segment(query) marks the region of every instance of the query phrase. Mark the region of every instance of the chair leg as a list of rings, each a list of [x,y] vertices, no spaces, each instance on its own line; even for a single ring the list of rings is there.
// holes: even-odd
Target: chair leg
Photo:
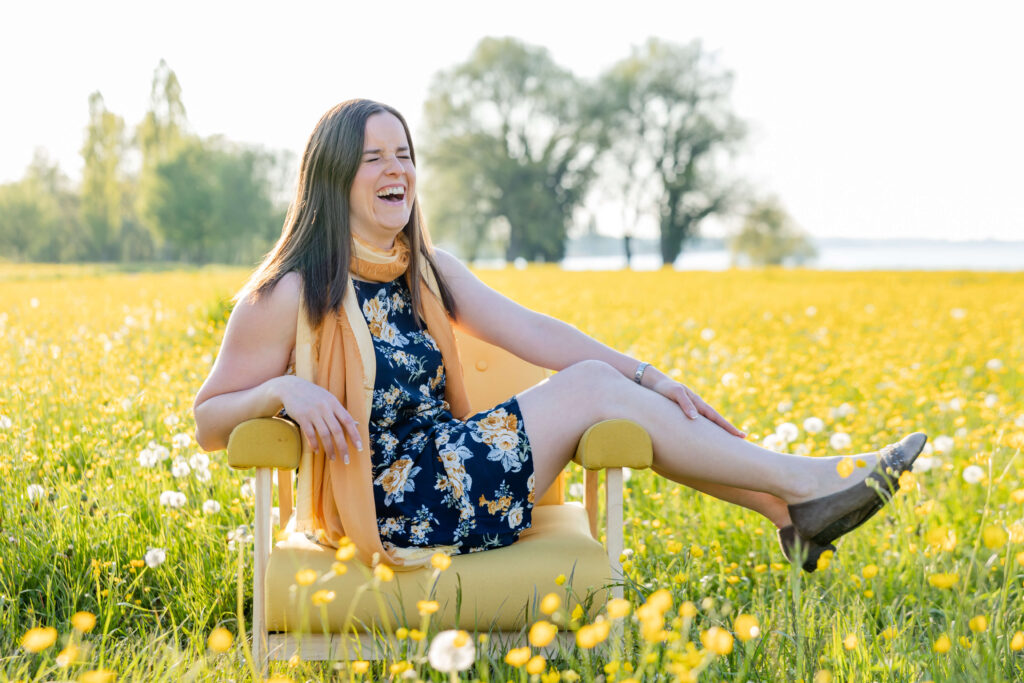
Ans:
[[[265,595],[266,585],[265,579],[271,546],[270,512],[272,496],[272,470],[268,468],[257,468],[255,485],[256,511],[254,530],[254,572],[252,634],[253,653],[256,666],[262,675],[267,671],[267,643]]]
[[[622,581],[623,575],[620,559],[623,549],[623,468],[607,468],[606,473],[606,546],[613,580]],[[622,598],[624,594],[623,587],[620,583],[612,587],[612,595],[617,598]]]

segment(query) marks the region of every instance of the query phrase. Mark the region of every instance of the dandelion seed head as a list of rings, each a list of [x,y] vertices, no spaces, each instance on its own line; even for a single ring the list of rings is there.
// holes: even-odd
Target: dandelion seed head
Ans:
[[[144,556],[144,561],[149,568],[157,568],[165,562],[166,558],[166,551],[162,548],[149,548]]]
[[[817,417],[812,416],[804,420],[803,424],[803,428],[807,433],[812,434],[820,433],[825,427],[824,421]]]
[[[475,648],[469,634],[461,630],[445,630],[437,634],[432,641],[428,650],[427,657],[431,667],[440,672],[446,673],[459,672],[469,669],[475,661],[476,655]]]
[[[963,471],[962,476],[965,481],[970,484],[976,484],[982,481],[985,477],[985,472],[979,465],[969,465]]]
[[[832,448],[837,451],[843,451],[848,449],[851,447],[852,443],[851,437],[847,434],[843,432],[834,432],[829,440],[829,443]]]

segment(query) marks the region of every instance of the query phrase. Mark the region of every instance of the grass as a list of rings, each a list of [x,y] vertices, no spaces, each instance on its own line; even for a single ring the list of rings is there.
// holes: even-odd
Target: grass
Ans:
[[[538,268],[479,272],[483,280],[526,305],[567,320],[607,343],[653,363],[687,383],[758,442],[796,426],[794,439],[770,438],[776,448],[808,455],[862,452],[921,429],[932,437],[923,465],[885,512],[845,540],[827,567],[805,576],[783,563],[770,523],[642,471],[632,474],[626,495],[627,595],[632,605],[622,638],[610,637],[595,648],[559,648],[539,667],[474,638],[478,659],[462,680],[653,679],[727,681],[1010,681],[1024,678],[1022,594],[1024,590],[1024,345],[1024,274],[765,271],[710,273],[570,273]],[[219,453],[176,478],[173,466],[196,455],[189,407],[216,354],[232,294],[246,277],[241,270],[209,269],[126,273],[94,268],[0,266],[0,653],[0,680],[104,680],[103,670],[120,680],[245,680],[253,677],[238,638],[222,653],[209,648],[206,638],[219,626],[237,635],[236,555],[227,538],[252,518],[241,475],[228,469]],[[331,664],[274,664],[274,673],[296,681],[332,676],[360,680],[402,676],[403,661],[424,680],[450,680],[413,656],[436,635],[428,629],[424,640],[361,673]],[[21,643],[33,627],[56,628],[56,642],[33,654]],[[752,614],[760,627],[758,636],[742,642],[735,619]],[[71,617],[80,610],[96,615],[96,626],[86,634],[72,629]],[[182,492],[186,500],[178,509],[160,503],[163,491]],[[70,643],[80,652],[66,667],[57,660]],[[958,576],[950,589],[931,584],[939,574]],[[251,604],[249,568],[244,566],[244,610]],[[145,564],[152,548],[165,550],[163,563]],[[142,452],[157,453],[154,467],[139,463]],[[804,424],[812,416],[823,429],[809,432]],[[601,634],[585,631],[584,645]]]

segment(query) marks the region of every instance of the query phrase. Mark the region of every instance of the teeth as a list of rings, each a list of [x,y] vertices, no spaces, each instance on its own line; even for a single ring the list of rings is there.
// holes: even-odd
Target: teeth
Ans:
[[[391,196],[393,195],[404,194],[404,188],[393,186],[394,187],[385,188],[378,192],[376,196],[382,197]]]

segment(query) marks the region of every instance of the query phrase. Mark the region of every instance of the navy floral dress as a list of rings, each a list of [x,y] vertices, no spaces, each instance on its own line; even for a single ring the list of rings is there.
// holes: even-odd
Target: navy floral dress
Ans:
[[[441,353],[425,326],[417,327],[405,276],[387,283],[354,281],[356,295],[370,330],[376,356],[376,381],[368,429],[373,451],[373,486],[379,532],[385,548],[455,546],[460,553],[473,552],[509,545],[531,524],[531,513],[534,503],[534,471],[531,451],[517,399],[513,397],[492,409],[475,414],[464,421],[454,418],[444,397],[445,377]]]

